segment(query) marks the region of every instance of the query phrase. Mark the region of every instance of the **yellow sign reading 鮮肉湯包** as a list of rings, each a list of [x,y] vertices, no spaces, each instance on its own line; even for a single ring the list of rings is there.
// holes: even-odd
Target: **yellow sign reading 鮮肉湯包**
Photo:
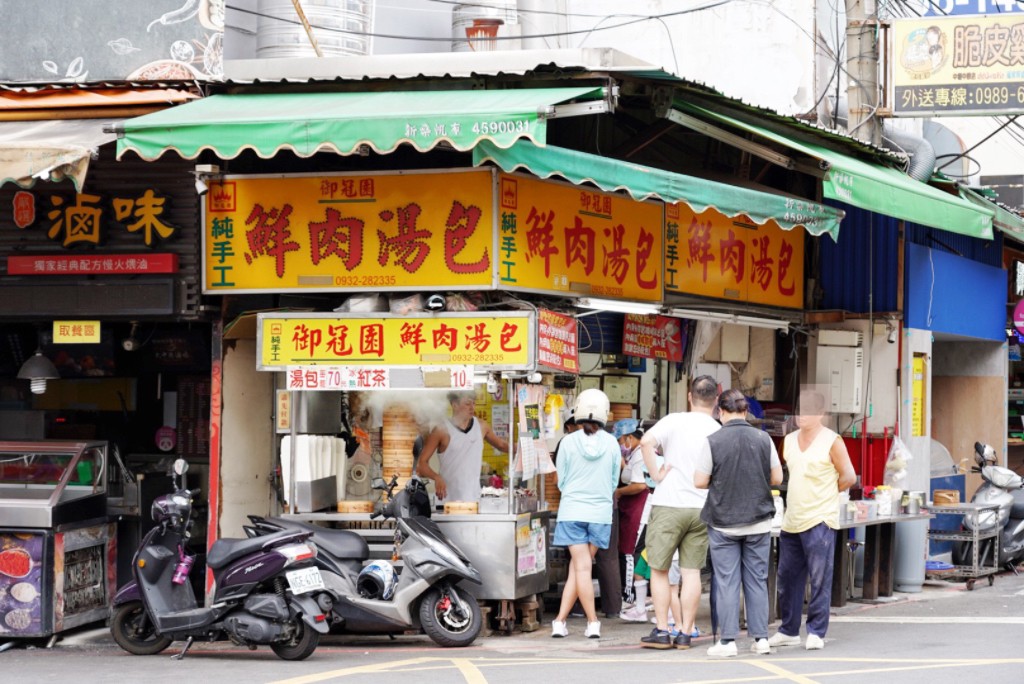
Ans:
[[[730,218],[711,208],[698,215],[684,203],[666,206],[666,230],[665,291],[704,296],[735,301],[793,308],[802,308],[804,293],[804,232],[800,230],[784,231],[773,221],[758,225],[741,217]]]
[[[497,256],[499,283],[505,289],[648,301],[662,301],[661,265],[663,252],[663,209],[661,203],[635,201],[628,197],[553,181],[544,181],[512,174],[500,174],[498,187],[499,241]]]
[[[1024,106],[1024,13],[997,14],[898,19],[893,22],[893,51],[891,75],[894,91],[893,114],[897,116],[958,116],[966,114],[985,115],[1019,113]]]
[[[531,311],[494,314],[456,313],[391,316],[384,314],[259,314],[257,318],[258,368],[262,370],[282,370],[288,367],[320,366],[393,368],[398,367],[476,366],[494,370],[519,370],[531,368],[534,360],[535,316]]]
[[[494,171],[486,169],[427,172],[293,176],[229,176],[210,184],[204,200],[203,261],[203,293],[307,291],[388,291],[433,289],[480,289],[493,287],[495,237],[493,210]]]
[[[52,328],[53,342],[65,344],[95,344],[101,342],[101,321],[96,320],[86,321],[69,321],[54,321]]]

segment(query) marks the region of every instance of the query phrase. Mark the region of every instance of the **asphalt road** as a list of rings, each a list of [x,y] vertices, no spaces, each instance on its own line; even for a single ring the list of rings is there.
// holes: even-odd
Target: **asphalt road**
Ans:
[[[453,650],[437,648],[424,636],[384,637],[327,637],[311,658],[300,663],[280,661],[268,648],[250,651],[223,644],[197,644],[183,661],[171,661],[168,654],[139,658],[120,651],[104,628],[95,627],[64,634],[51,649],[34,642],[20,642],[0,654],[3,683],[73,682],[79,684],[129,681],[209,684],[235,682],[270,684],[309,684],[328,681],[349,684],[519,684],[536,681],[563,684],[591,684],[608,680],[658,684],[679,682],[717,684],[737,682],[896,682],[903,684],[945,682],[1024,683],[1024,578],[1002,573],[991,588],[983,582],[970,592],[962,584],[928,583],[920,594],[898,594],[893,600],[873,605],[852,603],[834,612],[824,651],[809,651],[796,647],[777,649],[765,657],[752,654],[744,634],[739,641],[740,656],[716,660],[705,655],[712,637],[701,636],[690,651],[652,651],[638,648],[638,639],[649,627],[605,619],[600,641],[582,638],[583,620],[569,620],[570,638],[552,640],[546,622],[538,632],[481,637],[472,648]],[[705,594],[698,626],[705,630],[710,627]]]

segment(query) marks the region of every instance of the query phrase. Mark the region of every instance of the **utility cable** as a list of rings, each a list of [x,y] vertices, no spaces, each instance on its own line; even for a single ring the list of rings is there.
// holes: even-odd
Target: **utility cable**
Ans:
[[[599,30],[610,30],[654,20],[687,15],[726,5],[740,0],[718,0],[699,7],[658,14],[642,16],[619,23],[607,26],[548,33],[528,34],[512,36],[497,36],[488,40],[501,41],[517,41],[522,39],[560,37],[574,35],[591,34]],[[320,30],[348,35],[427,42],[452,42],[452,37],[415,36],[350,30],[341,28],[311,24],[312,27]],[[227,4],[228,9],[242,13],[295,25],[302,25],[300,21],[268,14]]]

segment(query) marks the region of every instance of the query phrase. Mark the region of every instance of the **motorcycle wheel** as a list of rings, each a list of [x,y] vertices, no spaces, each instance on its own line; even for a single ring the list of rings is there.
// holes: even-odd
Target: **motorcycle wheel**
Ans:
[[[419,612],[420,622],[425,632],[434,642],[443,647],[468,647],[478,636],[482,626],[482,620],[479,606],[475,600],[462,600],[463,610],[469,614],[466,618],[460,618],[454,614],[451,599],[436,588],[427,592],[420,603]]]
[[[110,630],[114,641],[124,650],[134,655],[155,655],[167,649],[173,641],[171,637],[158,634],[152,622],[147,618],[143,604],[137,600],[120,606],[115,612],[111,620]],[[139,627],[144,622],[145,626]]]
[[[290,641],[284,642],[272,643],[271,648],[278,657],[285,660],[296,661],[307,659],[315,651],[319,642],[319,633],[301,620],[296,620],[297,633]]]

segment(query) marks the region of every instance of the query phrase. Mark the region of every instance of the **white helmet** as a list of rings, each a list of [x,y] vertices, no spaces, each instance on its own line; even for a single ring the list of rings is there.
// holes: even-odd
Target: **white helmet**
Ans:
[[[576,422],[592,421],[604,426],[608,418],[610,407],[609,399],[603,391],[594,388],[582,391],[577,398],[573,415]]]

